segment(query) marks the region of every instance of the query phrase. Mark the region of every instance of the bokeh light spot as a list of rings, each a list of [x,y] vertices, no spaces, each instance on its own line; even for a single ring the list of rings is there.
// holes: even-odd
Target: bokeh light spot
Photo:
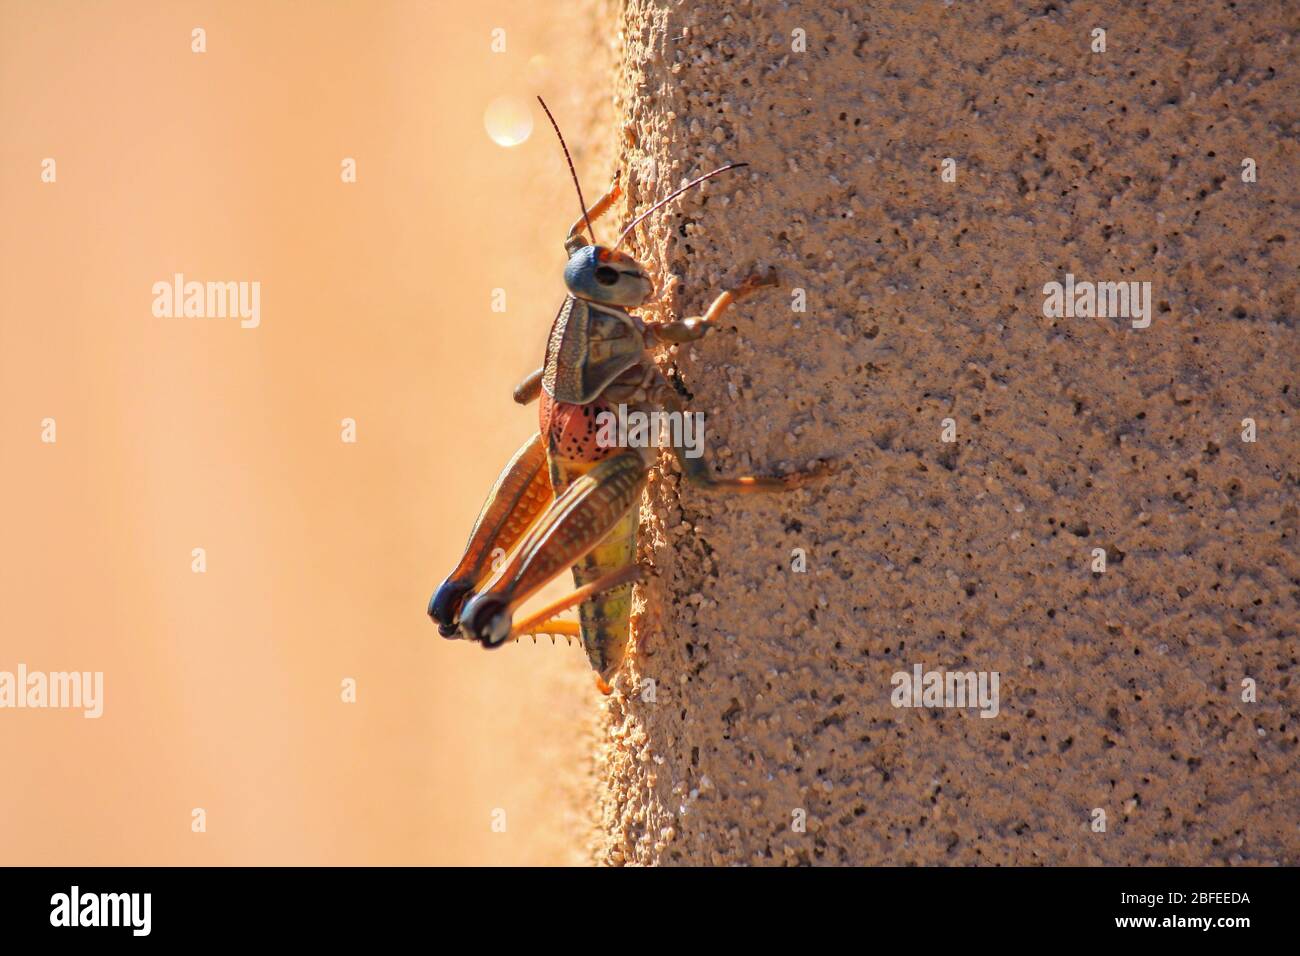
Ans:
[[[521,144],[529,138],[533,129],[533,118],[529,104],[517,97],[503,96],[493,100],[486,109],[484,115],[484,123],[487,133],[494,142],[503,147],[513,147]]]

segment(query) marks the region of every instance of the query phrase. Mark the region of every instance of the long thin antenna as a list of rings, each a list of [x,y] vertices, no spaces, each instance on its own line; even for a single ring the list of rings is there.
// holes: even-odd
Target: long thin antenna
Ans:
[[[582,214],[589,236],[594,244],[596,238],[592,225],[587,213],[587,207],[581,191],[580,183],[572,160],[561,132],[551,112],[539,94],[537,98],[551,123],[559,140],[567,162],[580,203],[582,210]]]
[[[632,221],[623,231],[614,247],[615,252],[639,223],[681,194],[715,176],[732,169],[748,166],[747,162],[729,164],[714,170],[686,184],[652,206]]]

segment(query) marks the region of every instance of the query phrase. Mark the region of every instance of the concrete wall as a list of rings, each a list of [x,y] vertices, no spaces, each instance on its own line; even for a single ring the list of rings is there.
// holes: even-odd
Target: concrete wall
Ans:
[[[825,455],[843,463],[837,479],[783,498],[713,498],[680,483],[675,467],[649,490],[643,558],[657,568],[638,622],[639,646],[606,716],[598,859],[611,863],[1092,864],[1300,862],[1296,668],[1297,612],[1296,78],[1294,8],[1272,2],[1095,4],[776,2],[697,4],[626,0],[617,106],[632,133],[622,146],[634,209],[724,160],[750,161],[748,174],[714,182],[643,231],[638,250],[669,284],[665,314],[699,314],[721,287],[774,264],[784,288],[739,306],[715,335],[664,357],[706,418],[709,451],[723,474],[788,470]],[[892,707],[891,675],[915,667],[999,673],[1000,712]],[[1044,317],[1044,284],[1076,280],[1150,282],[1152,319]],[[1106,52],[1091,51],[1093,27],[1106,29]],[[1257,182],[1242,182],[1244,158],[1256,160]],[[1242,441],[1243,418],[1256,421],[1257,442]],[[1255,701],[1242,700],[1244,678],[1258,682]],[[1106,550],[1106,571],[1093,572],[1094,548]],[[806,292],[806,313],[792,311],[795,288]],[[806,553],[806,573],[792,571],[794,549]],[[942,180],[946,157],[955,158],[955,183]],[[654,703],[638,695],[648,677],[655,681]]]

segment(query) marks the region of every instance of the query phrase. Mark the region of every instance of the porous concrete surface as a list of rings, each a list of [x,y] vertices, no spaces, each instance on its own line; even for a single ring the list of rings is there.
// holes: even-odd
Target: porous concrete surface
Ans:
[[[620,149],[632,210],[725,160],[753,164],[690,195],[640,233],[635,249],[667,284],[658,315],[700,314],[720,288],[774,265],[784,287],[734,308],[718,332],[663,357],[706,420],[708,448],[719,474],[784,471],[832,456],[842,471],[815,487],[777,498],[711,496],[682,483],[675,466],[649,486],[642,557],[656,569],[636,622],[638,644],[605,713],[598,860],[616,864],[1300,864],[1300,778],[1297,774],[1297,412],[1296,5],[1279,3],[737,2],[701,4],[627,0],[621,18]],[[1043,286],[1069,273],[1084,281],[1151,281],[1154,318],[1144,330],[1123,319],[1043,317]],[[999,672],[1001,711],[893,708],[891,675],[914,668]],[[1090,50],[1095,27],[1106,29],[1106,53]],[[1257,163],[1258,182],[1242,182],[1243,159]],[[956,183],[940,179],[946,157],[956,159]],[[1106,549],[1106,571],[1093,572],[1093,548]],[[1256,422],[1257,442],[1242,441],[1244,418]],[[795,289],[806,290],[807,312],[792,311]],[[807,572],[792,571],[794,549],[806,553]],[[958,440],[940,440],[949,417]]]

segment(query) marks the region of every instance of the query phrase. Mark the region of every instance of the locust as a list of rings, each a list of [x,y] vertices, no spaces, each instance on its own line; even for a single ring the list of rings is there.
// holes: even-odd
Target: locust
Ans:
[[[473,527],[461,560],[433,594],[427,610],[442,636],[497,648],[525,636],[580,637],[602,693],[609,694],[630,641],[633,586],[644,574],[637,563],[638,504],[658,453],[599,440],[598,416],[620,405],[643,412],[686,412],[683,401],[656,363],[651,348],[701,339],[738,302],[778,283],[774,272],[752,273],[735,287],[721,292],[702,316],[647,322],[632,313],[654,299],[655,285],[643,264],[619,249],[645,219],[688,190],[745,163],[730,163],[695,179],[660,200],[624,227],[612,248],[598,244],[593,226],[621,197],[620,175],[616,173],[610,190],[588,207],[563,135],[545,102],[538,97],[565,154],[582,213],[566,234],[565,298],[550,328],[543,365],[517,385],[513,399],[522,406],[538,401],[539,429],[518,449],[497,478]],[[783,492],[798,488],[834,469],[830,460],[818,460],[810,468],[784,476],[717,477],[705,456],[690,457],[672,448],[686,479],[709,491],[741,493]],[[523,604],[567,569],[572,569],[575,591],[517,622],[514,617]],[[578,622],[558,617],[577,605]]]

